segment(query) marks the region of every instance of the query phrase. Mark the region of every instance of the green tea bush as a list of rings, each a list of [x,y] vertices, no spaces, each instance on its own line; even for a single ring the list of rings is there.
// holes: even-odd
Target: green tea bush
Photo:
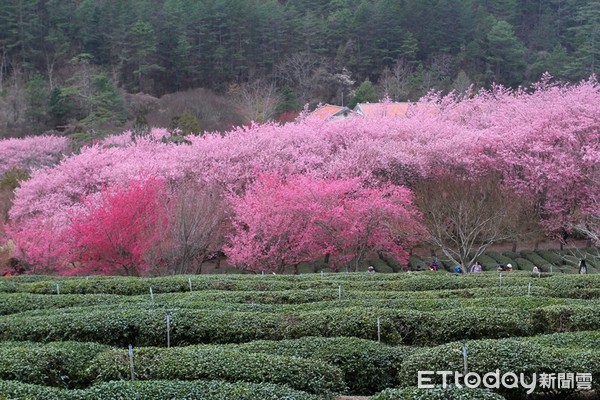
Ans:
[[[559,275],[556,275],[549,278],[539,280],[538,284],[546,288],[546,292],[548,296],[557,297],[565,297],[587,299],[591,299],[600,298],[600,274],[583,275],[573,274],[563,274]]]
[[[230,346],[235,350],[253,353],[257,352],[262,353],[292,356],[319,360],[338,367],[342,370],[349,388],[348,393],[365,395],[375,393],[388,387],[397,386],[397,370],[404,357],[411,352],[414,348],[397,346],[390,346],[373,341],[349,337],[324,338],[320,337],[306,337],[295,340],[269,341],[258,341]]]
[[[531,261],[525,258],[519,257],[514,260],[516,264],[517,265],[513,265],[513,268],[515,268],[526,271],[532,271],[534,266],[535,266]],[[547,272],[544,267],[538,266],[538,268],[542,271]]]
[[[514,260],[517,258],[521,257],[520,253],[514,252],[503,252],[502,254],[503,256],[511,259]]]
[[[69,400],[150,400],[163,399],[194,400],[198,399],[207,400],[282,400],[322,400],[323,397],[292,389],[284,385],[278,385],[266,383],[256,383],[238,382],[234,383],[219,381],[179,381],[175,380],[165,381],[121,381],[102,383],[92,386],[86,389],[70,390],[64,390],[42,386],[21,383],[14,381],[0,381],[0,398],[14,400],[18,399]]]
[[[22,383],[22,382],[7,380],[0,380],[0,399],[7,400],[27,400],[31,399],[56,400],[62,400],[66,398],[64,395],[65,391],[61,389],[38,385]]]
[[[523,250],[525,251],[521,251],[521,253],[522,257],[526,259],[539,268],[544,271],[548,271],[550,263],[545,259],[535,252],[530,250]]]
[[[59,342],[43,344],[28,342],[0,342],[0,379],[9,380],[18,380],[22,382],[61,387],[81,387],[91,383],[84,371],[97,354],[107,349],[108,347],[94,343]]]
[[[541,257],[548,263],[553,265],[557,267],[561,265],[562,265],[562,260],[561,256],[556,253],[555,251],[549,250],[539,250],[538,249],[537,254]]]
[[[112,400],[116,399],[123,400],[147,400],[166,399],[189,400],[258,400],[322,400],[323,397],[292,389],[284,385],[277,385],[264,382],[259,384],[242,382],[233,383],[218,381],[184,381],[171,380],[165,381],[112,382],[99,384],[79,393],[75,392],[64,400]]]
[[[496,264],[496,265],[500,263],[504,265],[511,264],[511,265],[515,265],[517,263],[515,263],[513,258],[510,258],[498,252],[489,251],[491,252],[486,252],[485,254],[495,260]]]
[[[537,308],[530,311],[530,322],[535,332],[540,333],[593,330],[600,330],[600,309],[596,306],[571,306],[557,305]]]
[[[482,389],[473,389],[465,387],[448,386],[447,389],[437,385],[435,388],[428,389],[422,388],[410,387],[398,389],[387,389],[371,397],[370,400],[504,400],[505,398],[488,390]]]
[[[233,382],[240,381],[260,383],[265,382],[287,385],[295,389],[323,395],[345,391],[346,387],[342,372],[339,368],[316,359],[307,360],[299,358],[256,353],[244,353],[214,346],[206,347],[191,346],[191,347],[157,348],[137,348],[134,353],[135,365],[135,377],[139,380],[192,380],[205,379],[210,380],[219,379]],[[99,381],[107,381],[128,379],[130,372],[129,358],[127,350],[109,350],[98,355],[87,370],[89,376]]]
[[[477,260],[482,264],[483,270],[488,271],[496,271],[497,264],[496,260],[491,257],[484,254],[484,255],[479,256]]]
[[[29,310],[36,310],[50,308],[60,308],[78,306],[86,306],[112,304],[135,303],[144,301],[140,298],[126,296],[101,294],[75,295],[62,295],[58,296],[24,293],[0,293],[0,315],[4,315],[17,313]]]
[[[521,336],[529,334],[531,328],[527,323],[528,310],[497,309],[491,303],[490,308],[465,308],[430,312],[352,307],[318,311],[281,313],[232,312],[216,310],[173,309],[169,311],[171,316],[171,345],[182,345],[204,343],[240,343],[263,339],[272,340],[291,339],[309,336],[333,337],[338,336],[352,336],[372,340],[377,338],[376,318],[381,317],[382,341],[391,344],[433,344],[466,338],[486,337]],[[43,342],[58,340],[88,341],[125,347],[129,344],[140,346],[166,346],[166,310],[157,307],[107,306],[101,307],[72,309],[68,312],[53,314],[46,310],[0,317],[0,340],[29,340]]]
[[[600,330],[590,331],[568,332],[534,336],[521,338],[525,341],[535,343],[547,347],[553,347],[570,348],[578,350],[600,350]]]
[[[543,372],[550,373],[580,372],[578,364],[584,362],[585,354],[573,354],[568,350],[544,347],[534,343],[528,343],[512,339],[504,340],[479,340],[467,342],[467,357],[468,371],[477,373],[481,376],[499,370],[500,375],[510,371],[518,375],[522,373],[528,378]],[[418,371],[457,371],[462,373],[464,369],[463,345],[460,341],[435,347],[415,351],[404,360],[399,375],[401,385],[414,387],[417,383]],[[515,398],[523,395],[527,390],[523,387],[506,389],[501,387],[495,391],[508,398]],[[437,375],[431,375],[432,383],[442,384],[441,377]],[[598,358],[588,355],[589,364]],[[572,390],[565,390],[563,394],[572,392]]]

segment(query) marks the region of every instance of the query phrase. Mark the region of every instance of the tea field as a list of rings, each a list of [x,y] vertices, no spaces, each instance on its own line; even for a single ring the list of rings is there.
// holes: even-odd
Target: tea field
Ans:
[[[342,395],[366,396],[372,400],[413,399],[587,399],[596,398],[600,383],[600,274],[579,275],[543,273],[539,276],[522,271],[457,275],[440,271],[405,273],[319,273],[296,275],[203,275],[150,278],[111,277],[61,278],[42,276],[0,277],[0,399],[236,399],[333,399]],[[488,373],[536,376],[534,394],[527,395],[528,387],[504,382],[489,390],[464,384],[442,387],[443,374],[431,373],[427,382],[435,388],[417,388],[420,371],[455,371],[482,376]]]

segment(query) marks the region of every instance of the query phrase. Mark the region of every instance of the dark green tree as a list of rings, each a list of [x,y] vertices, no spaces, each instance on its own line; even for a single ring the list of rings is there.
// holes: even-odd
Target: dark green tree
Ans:
[[[363,81],[357,89],[354,96],[348,104],[348,108],[353,108],[359,103],[373,102],[377,101],[377,96],[375,88],[372,82],[368,80]]]
[[[487,36],[488,44],[488,54],[487,59],[491,68],[491,78],[497,82],[504,83],[511,86],[515,86],[522,83],[523,75],[525,67],[524,54],[524,49],[522,44],[514,34],[513,28],[508,22],[499,20],[492,28]]]
[[[48,88],[48,84],[41,75],[36,74],[27,82],[26,89],[26,102],[27,106],[26,113],[27,120],[32,128],[39,132],[45,130],[48,120],[49,104],[50,92]]]
[[[279,99],[276,111],[276,114],[279,115],[286,112],[293,111],[299,111],[302,107],[298,101],[295,93],[292,88],[287,85],[285,85],[281,90],[279,94]]]

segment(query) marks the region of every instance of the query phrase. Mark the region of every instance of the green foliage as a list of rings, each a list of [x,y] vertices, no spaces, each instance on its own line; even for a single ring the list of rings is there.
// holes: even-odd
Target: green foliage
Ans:
[[[107,347],[96,343],[59,342],[43,344],[28,342],[2,342],[0,346],[0,379],[9,380],[19,380],[20,382],[72,388],[85,386],[91,383],[93,379],[86,375],[85,370],[96,355]]]
[[[93,126],[115,120],[121,123],[125,121],[125,111],[123,98],[116,87],[106,74],[102,73],[97,73],[93,78],[92,85],[93,89],[93,93],[89,100],[90,113],[82,120],[82,124]]]
[[[600,329],[600,308],[591,306],[571,306],[558,305],[543,307],[531,310],[530,314],[530,318],[533,329],[539,333],[559,332],[589,330],[596,330]]]
[[[295,93],[291,87],[285,84],[280,91],[279,95],[279,99],[276,113],[279,115],[291,111],[297,111],[301,110],[302,106],[298,101]]]
[[[375,87],[372,82],[368,79],[364,80],[356,90],[354,96],[350,102],[348,103],[348,107],[352,109],[359,103],[366,103],[375,102],[378,100],[376,92]]]
[[[535,336],[523,338],[525,341],[548,347],[553,347],[568,348],[576,350],[596,350],[600,349],[600,330],[596,330],[594,331],[589,331],[569,332]]]
[[[519,257],[518,257],[514,259],[516,265],[513,265],[514,268],[526,271],[532,271],[534,266],[535,266],[531,261],[525,258]],[[543,267],[538,267],[541,271],[546,272]]]
[[[191,134],[198,135],[201,131],[200,123],[197,118],[193,115],[186,111],[179,115],[175,115],[172,119],[169,131],[172,135],[176,135],[185,136]]]
[[[295,389],[323,395],[344,391],[345,387],[342,371],[338,368],[315,359],[307,360],[294,357],[252,353],[245,353],[217,347],[201,347],[145,348],[135,348],[135,375],[137,380],[154,380],[159,379],[176,380],[219,379],[228,381],[265,382],[287,385]],[[93,361],[88,369],[88,375],[100,381],[124,380],[130,375],[129,357],[127,350],[110,350],[101,354]]]
[[[410,387],[399,389],[388,389],[374,396],[370,397],[370,400],[503,400],[504,397],[484,389],[472,389],[464,387],[458,388],[454,386],[450,386],[445,389],[441,387],[437,387],[432,389],[421,389],[414,387]]]
[[[502,340],[479,340],[466,342],[467,350],[468,367],[469,371],[478,373],[482,376],[489,372],[499,370],[500,374],[511,372],[518,374],[522,373],[528,377],[541,372],[552,373],[562,373],[566,371],[580,371],[583,365],[588,366],[597,361],[599,353],[595,352],[576,352],[566,349],[544,347],[538,344],[511,339]],[[426,348],[415,351],[404,360],[399,375],[402,386],[414,386],[417,382],[417,371],[423,370],[432,371],[463,371],[464,364],[463,353],[463,342],[454,342],[431,348]],[[504,396],[514,398],[526,391],[523,387],[511,389],[501,388],[496,390]],[[586,370],[597,376],[599,371],[597,365]],[[432,376],[434,383],[441,383],[441,376]],[[566,395],[574,390],[566,389],[561,394]]]
[[[521,255],[526,259],[539,268],[543,271],[549,271],[549,265],[550,263],[544,258],[540,255],[535,252],[530,250],[531,251],[521,251]],[[521,268],[524,269],[526,268]]]
[[[538,250],[537,253],[539,256],[543,258],[546,262],[555,266],[560,266],[562,263],[562,259],[556,252],[549,250]]]
[[[349,389],[348,393],[365,395],[374,393],[397,384],[397,369],[404,357],[413,350],[408,347],[394,347],[367,340],[348,337],[329,338],[315,337],[306,337],[295,340],[269,341],[258,341],[232,346],[235,350],[253,353],[257,352],[306,358],[319,360],[335,366],[342,370]]]
[[[482,265],[484,271],[495,271],[498,265],[497,261],[493,258],[485,254],[478,257],[478,260]]]
[[[41,386],[0,380],[0,395],[12,399],[76,400],[141,400],[174,399],[191,400],[195,399],[212,400],[254,400],[259,398],[263,400],[318,400],[322,397],[295,390],[283,385],[276,385],[268,383],[254,383],[240,382],[232,383],[220,381],[139,381],[129,382],[125,381],[102,383],[92,386],[86,389],[72,390],[62,390]]]
[[[69,119],[75,117],[76,105],[74,101],[65,93],[64,89],[59,86],[55,86],[50,92],[48,110],[52,125],[55,126],[63,126],[67,123]]]
[[[18,187],[19,187],[21,182],[28,180],[30,176],[29,171],[15,167],[13,167],[4,173],[4,174],[0,179],[0,189],[6,189],[12,191]]]
[[[47,82],[39,74],[35,74],[27,83],[26,88],[26,99],[27,107],[25,112],[30,123],[39,129],[45,127],[48,119],[50,93]]]

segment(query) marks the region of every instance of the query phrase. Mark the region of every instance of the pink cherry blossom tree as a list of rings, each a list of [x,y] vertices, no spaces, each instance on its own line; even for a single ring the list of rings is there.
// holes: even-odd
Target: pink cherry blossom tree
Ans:
[[[408,251],[415,242],[416,232],[420,230],[419,214],[412,205],[410,190],[391,185],[375,188],[364,188],[357,179],[319,179],[300,175],[281,178],[271,175],[262,175],[243,197],[231,199],[235,215],[234,224],[235,230],[226,249],[226,253],[230,262],[254,271],[280,271],[286,266],[296,266],[300,263],[314,261],[328,255],[330,264],[333,269],[348,267],[356,270],[367,255],[382,252],[388,253],[404,264],[408,258]]]

